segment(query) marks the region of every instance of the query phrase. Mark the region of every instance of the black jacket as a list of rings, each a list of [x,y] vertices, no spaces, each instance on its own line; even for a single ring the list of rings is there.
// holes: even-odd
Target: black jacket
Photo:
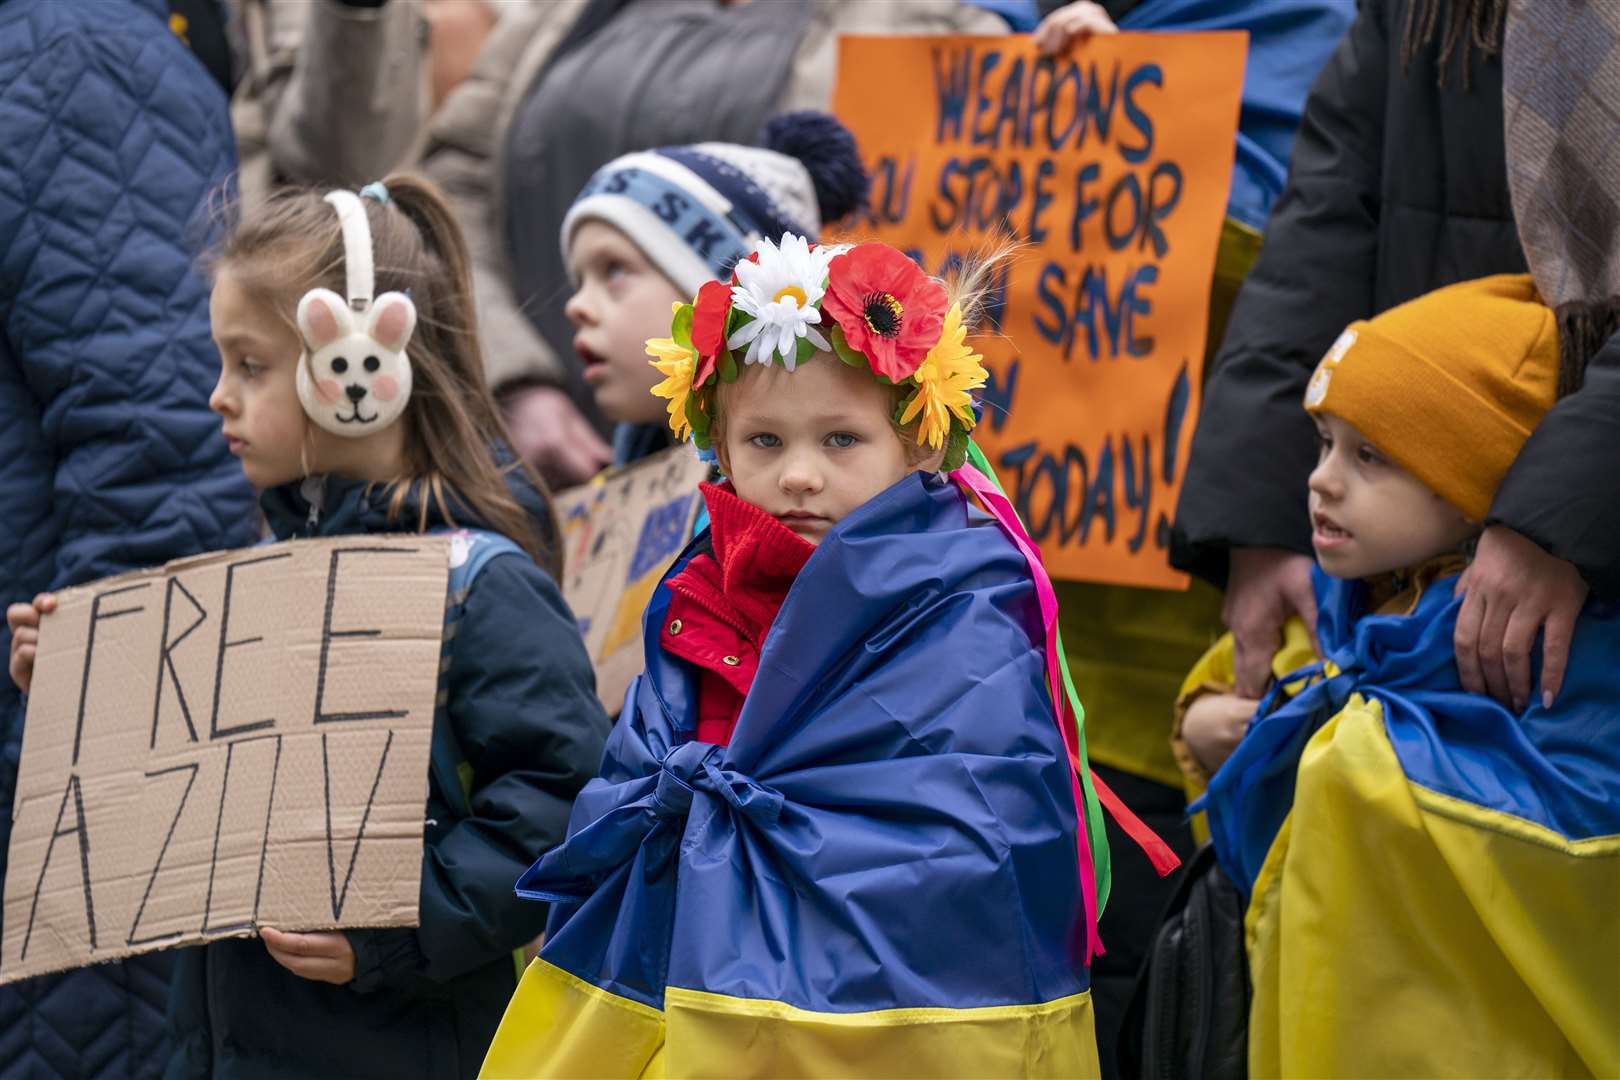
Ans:
[[[476,1073],[520,974],[512,952],[542,931],[547,909],[515,897],[514,882],[536,857],[563,839],[574,795],[598,770],[609,723],[596,698],[591,666],[573,617],[554,582],[528,558],[514,554],[492,558],[470,587],[450,646],[447,715],[471,776],[467,797],[441,789],[438,770],[431,771],[418,928],[347,931],[356,954],[356,977],[344,987],[305,980],[279,967],[258,939],[220,941],[181,953],[169,1012],[176,1049],[169,1077],[372,1076],[472,1077]],[[330,478],[316,516],[296,484],[266,492],[261,503],[278,538],[409,531],[417,519],[414,502],[390,523],[386,497],[357,482]],[[479,527],[471,515],[458,507],[454,516],[462,526]]]
[[[1445,89],[1439,87],[1436,43],[1418,55],[1406,71],[1399,61],[1408,0],[1362,0],[1357,19],[1314,86],[1294,148],[1288,185],[1272,214],[1263,249],[1239,296],[1210,376],[1177,513],[1171,562],[1221,585],[1230,547],[1273,546],[1311,553],[1306,484],[1315,459],[1313,428],[1302,406],[1303,389],[1322,355],[1346,325],[1454,282],[1527,269],[1512,215],[1505,160],[1501,61],[1473,52],[1466,82],[1455,67]],[[1562,402],[1542,421],[1505,480],[1489,516],[1575,564],[1598,592],[1620,593],[1620,470],[1614,456],[1620,433],[1620,342],[1594,361],[1585,389]]]

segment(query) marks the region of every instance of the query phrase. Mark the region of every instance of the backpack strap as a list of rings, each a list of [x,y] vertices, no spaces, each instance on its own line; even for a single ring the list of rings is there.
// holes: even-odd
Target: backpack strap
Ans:
[[[513,554],[528,557],[521,547],[504,535],[484,530],[453,529],[443,527],[430,530],[429,534],[450,536],[449,569],[439,676],[430,757],[430,770],[437,779],[447,801],[463,816],[470,814],[471,769],[459,744],[448,715],[449,677],[454,655],[454,641],[467,598],[478,576],[491,560],[502,555]]]

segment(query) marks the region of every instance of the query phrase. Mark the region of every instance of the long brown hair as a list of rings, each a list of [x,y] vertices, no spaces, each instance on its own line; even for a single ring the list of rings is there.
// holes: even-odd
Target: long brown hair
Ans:
[[[414,385],[405,414],[407,473],[389,482],[391,520],[400,517],[413,487],[420,487],[417,530],[427,530],[431,512],[453,524],[457,507],[522,546],[537,564],[555,576],[561,571],[554,521],[544,537],[506,484],[506,474],[520,468],[549,507],[549,495],[542,480],[513,454],[511,465],[499,466],[494,456],[513,444],[485,382],[467,249],[460,230],[437,187],[411,174],[386,177],[387,202],[364,198],[374,254],[376,294],[396,290],[410,294],[419,317],[409,350]],[[345,290],[344,248],[338,215],[316,189],[290,189],[279,192],[237,220],[210,261],[214,272],[226,267],[245,290],[265,300],[292,324],[298,299],[312,287]]]
[[[1464,89],[1469,87],[1469,69],[1474,49],[1486,57],[1500,53],[1508,0],[1410,0],[1401,46],[1402,71],[1409,69],[1415,56],[1439,38],[1440,44],[1437,61],[1439,86],[1446,87],[1453,60],[1462,71]]]

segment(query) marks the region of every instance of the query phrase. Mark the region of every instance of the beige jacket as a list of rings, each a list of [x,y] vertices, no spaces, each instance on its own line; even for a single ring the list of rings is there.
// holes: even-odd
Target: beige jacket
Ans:
[[[584,0],[551,0],[522,17],[508,18],[496,29],[469,78],[447,100],[430,125],[421,168],[451,194],[473,252],[480,306],[480,323],[491,387],[522,380],[561,382],[565,368],[525,316],[518,298],[513,295],[506,253],[503,154],[507,126],[533,80],[586,4]],[[782,109],[830,108],[837,61],[836,37],[840,33],[1007,33],[1006,23],[992,13],[951,0],[822,0],[801,46],[782,99]]]
[[[424,25],[417,4],[400,0],[373,9],[349,7],[332,0],[233,0],[242,34],[246,72],[232,99],[232,118],[239,144],[241,197],[250,204],[266,196],[277,182],[354,187],[366,183],[413,159],[427,111]]]

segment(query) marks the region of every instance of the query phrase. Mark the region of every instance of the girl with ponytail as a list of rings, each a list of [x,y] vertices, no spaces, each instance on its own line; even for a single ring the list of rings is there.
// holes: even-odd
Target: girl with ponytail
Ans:
[[[597,768],[608,725],[595,696],[589,659],[556,583],[556,535],[541,482],[509,454],[506,432],[484,383],[465,244],[439,192],[421,180],[399,175],[353,192],[285,191],[235,224],[213,261],[210,315],[222,366],[210,402],[277,538],[452,530],[451,610],[430,774],[418,927],[293,933],[259,926],[259,939],[221,940],[182,954],[170,1008],[175,1045],[168,1075],[472,1076],[515,986],[522,947],[541,931],[545,911],[514,897],[512,884],[534,856],[562,839],[572,798]],[[479,567],[458,585],[457,554]]]

